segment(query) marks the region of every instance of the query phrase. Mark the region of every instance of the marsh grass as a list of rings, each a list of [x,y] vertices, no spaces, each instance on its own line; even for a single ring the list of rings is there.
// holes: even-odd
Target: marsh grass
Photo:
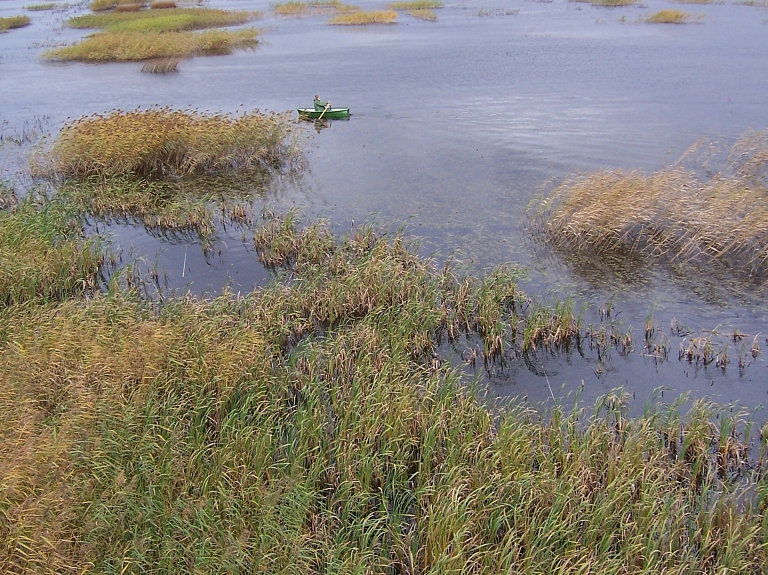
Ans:
[[[28,11],[45,11],[54,10],[62,7],[67,5],[62,5],[54,3],[43,3],[41,4],[37,4],[25,6],[24,9]]]
[[[724,169],[716,172],[704,171],[700,176],[679,164],[650,175],[635,172],[605,171],[574,178],[558,187],[540,206],[532,221],[534,233],[541,234],[557,248],[572,253],[591,254],[601,259],[615,253],[633,254],[677,265],[723,265],[738,277],[763,276],[768,272],[768,194],[766,190],[766,169],[768,165],[768,146],[765,132],[741,138],[734,146]]]
[[[251,28],[231,31],[223,30],[213,30],[201,32],[104,32],[92,35],[77,44],[48,51],[43,54],[43,58],[53,61],[112,62],[142,61],[156,59],[228,54],[238,49],[254,48],[258,43],[259,30]]]
[[[638,0],[568,0],[574,2],[580,2],[589,3],[595,6],[614,7],[628,6],[638,4]]]
[[[352,12],[359,10],[359,7],[343,3],[338,0],[312,0],[308,2],[300,1],[292,1],[274,4],[270,7],[275,15],[286,16],[298,17],[308,15],[322,15]]]
[[[0,310],[10,306],[31,302],[45,302],[62,300],[84,292],[91,292],[100,286],[101,272],[107,258],[102,241],[97,237],[86,239],[83,234],[82,224],[76,210],[62,202],[35,197],[28,197],[20,201],[10,192],[4,192],[3,208],[0,212]]]
[[[645,19],[646,23],[656,23],[679,24],[687,22],[691,19],[691,15],[683,11],[677,10],[665,9],[655,13]]]
[[[145,110],[120,111],[83,117],[64,126],[55,141],[49,155],[41,151],[37,172],[65,178],[107,177],[116,175],[135,176],[189,175],[195,173],[208,173],[279,165],[288,158],[290,151],[287,144],[290,134],[286,116],[260,113],[256,111],[240,115],[210,114],[192,110],[173,110],[169,108],[153,108]],[[51,166],[42,165],[48,158],[52,162]]]
[[[174,9],[178,7],[176,2],[169,0],[161,0],[150,3],[150,9],[157,10],[170,9]]]
[[[67,20],[67,26],[80,29],[94,28],[112,32],[177,32],[229,26],[241,24],[260,18],[261,14],[257,12],[237,11],[229,11],[217,9],[199,8],[168,8],[163,10],[147,10],[128,12],[112,12],[89,14],[74,17]]]
[[[386,7],[391,10],[413,11],[414,10],[431,10],[441,8],[444,6],[444,2],[437,0],[415,0],[413,1],[388,3]]]
[[[0,17],[0,32],[8,31],[8,30],[21,28],[26,26],[30,24],[31,20],[28,16],[20,15],[21,16]]]
[[[520,302],[514,273],[501,269],[478,279],[435,268],[401,235],[380,234],[367,225],[335,238],[320,221],[302,227],[290,216],[269,216],[255,229],[260,256],[286,270],[272,284],[243,298],[227,294],[209,301],[185,297],[150,303],[112,283],[106,293],[88,300],[9,308],[0,318],[0,406],[5,418],[0,434],[1,572],[39,573],[208,571],[282,573],[338,572],[543,573],[762,573],[766,560],[768,486],[761,472],[768,445],[766,429],[755,443],[744,414],[697,401],[688,412],[650,402],[642,418],[627,418],[628,395],[614,390],[599,399],[593,410],[539,412],[524,405],[496,409],[486,404],[451,371],[432,361],[436,333],[449,323],[481,325],[491,339],[495,325]]]
[[[372,11],[359,11],[346,14],[337,15],[329,20],[327,24],[334,25],[360,25],[383,24],[391,24],[395,22],[398,16],[397,12],[392,10],[382,11],[374,10]]]

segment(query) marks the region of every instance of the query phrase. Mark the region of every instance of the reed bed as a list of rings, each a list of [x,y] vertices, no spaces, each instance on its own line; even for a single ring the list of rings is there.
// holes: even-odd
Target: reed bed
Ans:
[[[353,12],[359,10],[359,7],[343,3],[338,0],[312,0],[308,2],[300,1],[291,1],[274,4],[271,8],[274,14],[281,16],[301,17],[307,15],[317,15]]]
[[[657,12],[646,18],[647,23],[681,24],[687,22],[691,19],[691,15],[683,11],[669,9],[665,9]]]
[[[20,15],[21,16],[0,17],[0,32],[4,32],[12,29],[16,29],[24,27],[30,24],[31,20],[28,16]]]
[[[107,258],[100,238],[85,238],[76,210],[62,202],[29,197],[19,202],[11,192],[4,192],[2,209],[0,213],[0,314],[6,307],[32,302],[57,301],[97,289],[101,280],[101,272]]]
[[[414,10],[432,10],[444,7],[444,2],[437,0],[413,0],[415,1],[396,2],[387,4],[387,8],[391,10],[413,11]]]
[[[595,6],[614,7],[628,6],[638,4],[638,0],[570,0],[568,1],[589,3]]]
[[[136,10],[125,12],[103,12],[78,16],[68,19],[67,26],[79,29],[99,29],[111,32],[178,32],[230,26],[246,23],[262,16],[260,12],[237,11],[203,8],[168,8],[164,10],[139,10],[140,5],[134,4],[130,6],[139,6]]]
[[[95,12],[101,12],[118,8],[118,6],[139,4],[141,6],[145,6],[146,2],[136,2],[136,0],[92,0],[89,5],[89,9]]]
[[[139,176],[185,175],[278,165],[287,158],[290,151],[286,142],[290,135],[287,119],[284,115],[264,114],[256,111],[236,116],[228,114],[209,114],[193,110],[173,110],[169,108],[152,108],[145,110],[122,111],[86,116],[64,126],[57,137],[50,152],[51,167],[38,166],[38,171],[67,178],[106,177],[118,175]]]
[[[45,3],[29,5],[24,7],[25,10],[30,11],[47,11],[54,10],[61,7],[66,7],[66,5],[59,4],[53,3]]]
[[[329,19],[328,24],[333,25],[361,25],[384,24],[393,24],[396,20],[398,16],[397,12],[393,10],[382,11],[374,10],[372,11],[359,11],[346,14],[341,14]]]
[[[722,264],[738,276],[761,276],[768,273],[768,194],[765,175],[768,164],[768,139],[764,132],[742,138],[732,149],[727,170],[710,175],[698,175],[679,164],[650,175],[635,172],[607,171],[574,178],[558,187],[540,207],[541,221],[533,226],[536,233],[540,233],[556,247],[573,253],[589,253],[599,258],[613,254],[640,255],[675,264]]]
[[[503,269],[476,279],[434,269],[400,235],[386,236],[364,226],[338,239],[320,221],[301,228],[290,216],[270,216],[255,230],[261,257],[287,270],[273,284],[242,298],[227,294],[206,302],[185,297],[150,303],[113,283],[105,294],[87,300],[12,307],[0,315],[0,409],[6,416],[0,434],[0,571],[7,573],[203,572],[596,573],[762,573],[768,557],[768,485],[762,473],[768,430],[763,430],[751,456],[758,468],[748,469],[750,430],[742,415],[699,401],[686,413],[678,405],[649,407],[641,418],[626,417],[627,397],[618,391],[602,397],[591,412],[554,410],[546,416],[526,406],[492,409],[453,372],[434,361],[435,334],[449,322],[492,326],[520,300],[513,275]]]
[[[212,30],[204,32],[104,32],[93,35],[74,45],[48,51],[43,54],[44,58],[52,61],[115,62],[139,61],[163,58],[181,58],[197,56],[229,54],[235,50],[253,48],[258,44],[259,31],[251,28],[231,31],[223,30]]]

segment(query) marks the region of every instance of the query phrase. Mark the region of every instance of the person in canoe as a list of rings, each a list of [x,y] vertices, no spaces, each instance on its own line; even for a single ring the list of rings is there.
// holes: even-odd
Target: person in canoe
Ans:
[[[320,100],[318,95],[314,95],[314,109],[317,111],[322,111],[331,108],[331,104],[332,103]]]

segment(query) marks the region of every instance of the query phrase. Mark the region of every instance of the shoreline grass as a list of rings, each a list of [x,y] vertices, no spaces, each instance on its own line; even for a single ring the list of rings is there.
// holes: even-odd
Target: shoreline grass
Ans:
[[[398,15],[396,11],[391,10],[385,11],[374,10],[369,12],[361,11],[338,15],[330,19],[327,23],[331,25],[354,25],[393,24],[397,19]]]
[[[768,140],[765,131],[740,138],[729,154],[727,170],[701,177],[677,165],[650,175],[634,172],[606,171],[576,177],[558,187],[539,207],[540,224],[534,224],[534,233],[542,235],[557,249],[575,253],[590,254],[596,258],[609,257],[612,253],[646,256],[658,261],[695,264],[722,263],[738,276],[761,277],[768,273],[768,194],[766,190],[766,175]]]
[[[683,11],[677,10],[666,9],[659,11],[646,18],[646,23],[682,24],[691,20],[691,15]]]
[[[9,30],[21,28],[29,25],[32,22],[28,16],[20,15],[22,16],[0,17],[0,33],[5,32]]]
[[[402,235],[384,236],[365,226],[337,238],[319,221],[302,227],[289,215],[268,217],[256,227],[255,244],[262,259],[288,271],[272,284],[242,298],[227,294],[208,301],[185,296],[152,303],[112,283],[108,292],[86,300],[11,307],[0,315],[0,404],[7,423],[0,432],[0,511],[5,520],[0,526],[0,570],[39,573],[137,571],[152,573],[187,570],[283,572],[458,572],[664,573],[734,572],[758,575],[768,560],[768,483],[761,467],[768,452],[768,429],[760,430],[754,453],[747,455],[752,437],[743,414],[698,401],[685,413],[678,404],[649,407],[641,418],[626,417],[628,395],[615,390],[600,398],[592,411],[555,408],[546,416],[526,405],[498,407],[485,405],[454,371],[434,360],[438,332],[476,323],[491,343],[501,318],[521,302],[514,274],[500,269],[483,278],[463,277],[421,258]]]

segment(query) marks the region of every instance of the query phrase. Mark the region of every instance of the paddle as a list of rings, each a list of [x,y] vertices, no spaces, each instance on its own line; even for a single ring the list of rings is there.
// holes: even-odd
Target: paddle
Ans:
[[[319,117],[318,116],[318,121],[322,119],[323,115],[330,109],[330,102],[327,102],[323,111]]]

